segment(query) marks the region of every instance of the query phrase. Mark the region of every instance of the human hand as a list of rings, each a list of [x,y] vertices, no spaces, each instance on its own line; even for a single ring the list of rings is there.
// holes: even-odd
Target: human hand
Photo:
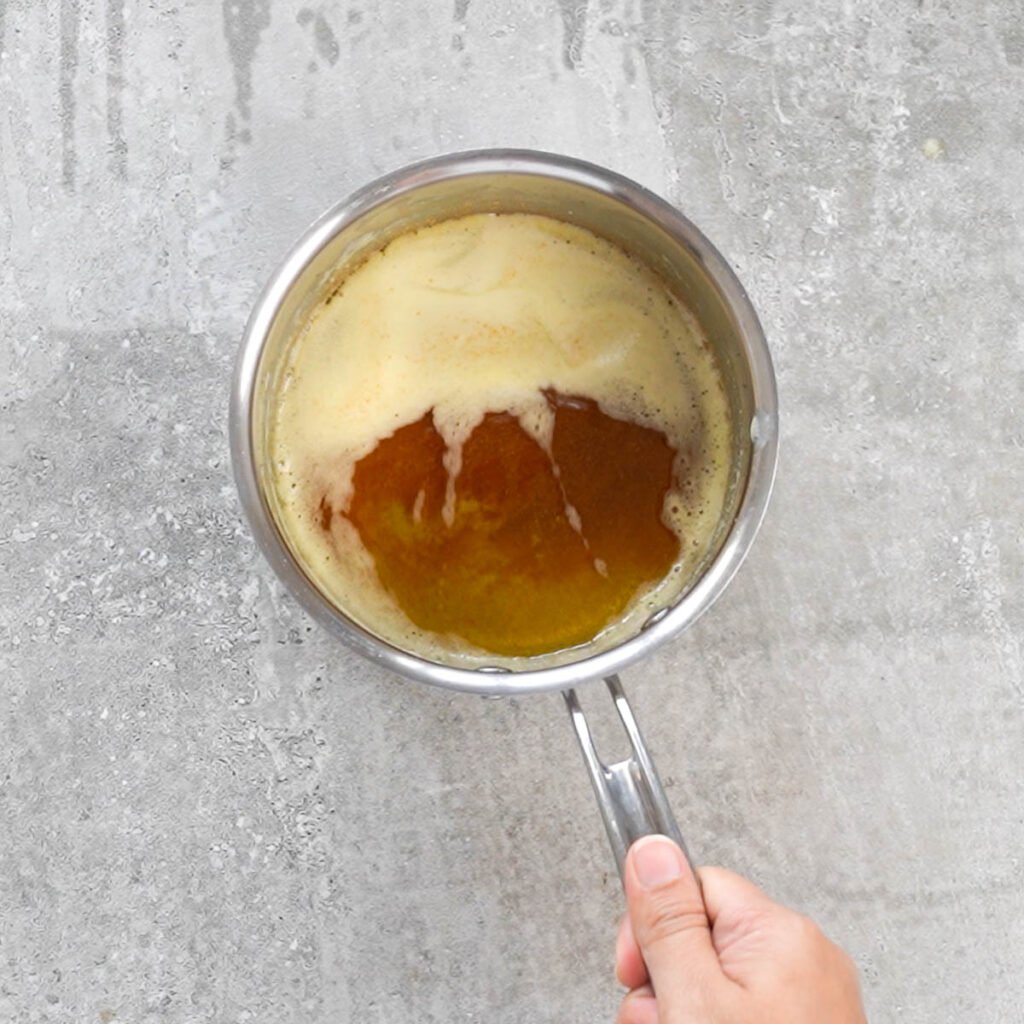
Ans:
[[[620,1007],[616,1024],[866,1024],[856,970],[848,956],[825,937],[811,920],[770,900],[758,887],[734,873],[714,867],[699,870],[700,886],[677,844],[662,836],[648,836],[633,844],[626,859],[625,882],[628,910],[619,932],[616,950],[616,974],[629,990]]]

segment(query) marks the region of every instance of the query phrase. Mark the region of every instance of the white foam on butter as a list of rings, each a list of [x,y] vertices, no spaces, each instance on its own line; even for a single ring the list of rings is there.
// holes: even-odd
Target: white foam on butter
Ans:
[[[729,408],[714,357],[693,315],[673,297],[654,274],[613,245],[578,227],[527,214],[483,214],[447,221],[398,238],[355,270],[315,312],[293,341],[277,396],[271,444],[277,475],[277,516],[291,543],[325,593],[364,627],[415,653],[448,663],[521,666],[534,659],[497,657],[452,638],[423,635],[384,591],[357,533],[342,516],[334,517],[333,546],[323,537],[315,511],[324,493],[335,509],[348,506],[354,464],[386,436],[430,412],[448,448],[444,461],[449,472],[445,511],[451,517],[463,442],[488,411],[511,411],[549,453],[554,419],[544,389],[596,399],[607,413],[662,430],[678,453],[677,474],[683,485],[666,497],[664,518],[683,543],[678,565],[664,582],[637,596],[627,614],[595,643],[608,647],[681,592],[711,543],[727,493],[731,444]]]

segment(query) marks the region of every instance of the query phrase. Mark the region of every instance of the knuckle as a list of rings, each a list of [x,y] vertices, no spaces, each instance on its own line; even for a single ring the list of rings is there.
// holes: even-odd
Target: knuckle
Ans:
[[[831,945],[814,921],[804,915],[794,912],[789,912],[776,924],[777,951],[788,961],[818,970],[822,967],[823,963],[830,960]]]
[[[803,914],[794,914],[793,926],[793,939],[796,944],[806,949],[810,949],[824,945],[828,941],[815,921]]]
[[[674,894],[660,895],[655,893],[649,901],[639,937],[642,945],[652,945],[664,942],[685,934],[702,930],[706,931],[708,927],[706,915],[702,904],[680,898]]]

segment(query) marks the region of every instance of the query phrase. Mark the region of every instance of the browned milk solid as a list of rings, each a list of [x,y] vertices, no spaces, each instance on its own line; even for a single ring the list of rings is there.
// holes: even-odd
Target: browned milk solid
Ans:
[[[344,509],[350,497],[353,465],[392,432],[434,410],[435,425],[448,445],[449,494],[459,471],[461,444],[487,411],[508,410],[549,451],[553,414],[543,389],[594,398],[608,414],[661,430],[677,453],[683,485],[665,498],[664,520],[683,542],[679,561],[665,580],[636,597],[623,617],[599,636],[596,646],[609,647],[678,595],[710,549],[728,488],[731,433],[729,408],[715,361],[696,321],[652,273],[611,244],[582,229],[544,217],[522,214],[481,214],[443,222],[400,237],[365,262],[313,314],[293,342],[278,391],[271,440],[275,471],[277,518],[294,549],[324,592],[344,611],[374,633],[420,655],[451,664],[524,664],[535,659],[500,657],[416,628],[381,587],[371,558],[345,517],[336,517],[331,546],[318,526],[317,507],[325,491],[333,508]]]

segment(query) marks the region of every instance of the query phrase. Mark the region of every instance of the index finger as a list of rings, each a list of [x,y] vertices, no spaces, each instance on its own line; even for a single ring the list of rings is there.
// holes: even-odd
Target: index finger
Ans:
[[[647,967],[635,937],[628,913],[621,920],[616,943],[616,976],[620,983],[628,989],[635,989],[648,983],[649,979]]]

